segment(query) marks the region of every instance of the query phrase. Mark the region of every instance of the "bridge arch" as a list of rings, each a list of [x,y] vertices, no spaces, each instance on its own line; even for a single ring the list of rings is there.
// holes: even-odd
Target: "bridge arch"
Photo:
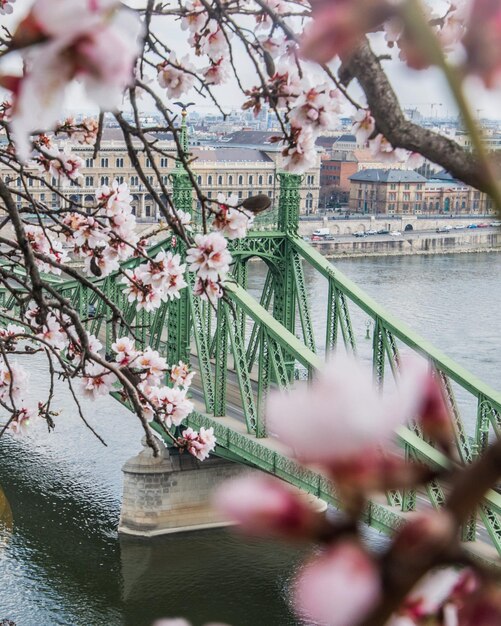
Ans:
[[[408,223],[403,230],[409,232],[414,230],[414,228],[412,224]]]

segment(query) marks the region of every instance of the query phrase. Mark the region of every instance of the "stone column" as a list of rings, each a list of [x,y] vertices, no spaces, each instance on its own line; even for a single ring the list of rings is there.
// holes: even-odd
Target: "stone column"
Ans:
[[[124,478],[123,498],[118,533],[147,537],[164,534],[224,526],[228,523],[209,505],[212,491],[224,480],[245,471],[244,466],[214,457],[200,462],[187,453],[180,454],[175,450],[164,449],[164,453],[155,458],[150,448],[145,447],[138,455],[126,462],[123,468]]]

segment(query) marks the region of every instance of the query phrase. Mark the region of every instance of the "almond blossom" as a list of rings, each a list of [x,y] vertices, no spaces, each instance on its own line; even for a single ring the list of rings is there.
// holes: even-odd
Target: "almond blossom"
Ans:
[[[226,518],[238,524],[242,531],[253,536],[271,536],[291,538],[306,538],[313,536],[319,525],[319,516],[307,502],[304,496],[297,490],[278,479],[258,472],[235,478],[225,482],[216,492],[214,498],[214,506],[224,514]]]
[[[227,249],[227,241],[219,232],[213,232],[205,235],[201,234],[197,234],[194,240],[195,246],[187,250],[187,261],[190,271],[196,272],[198,278],[219,281],[223,281],[228,273],[231,260],[231,256]]]
[[[178,364],[172,366],[170,374],[170,379],[173,383],[175,387],[181,386],[182,387],[189,387],[195,375],[195,372],[190,372],[187,364],[180,360]]]
[[[333,129],[337,121],[337,115],[340,111],[339,98],[338,92],[325,84],[312,87],[307,83],[302,87],[303,92],[294,102],[292,110],[289,114],[289,120],[294,127],[303,128],[309,125],[314,126],[317,130],[324,129]]]
[[[314,558],[301,569],[296,581],[294,591],[294,603],[298,613],[316,622],[333,626],[352,626],[361,622],[371,609],[375,607],[381,595],[382,587],[378,568],[362,547],[352,540],[344,540],[328,548],[321,556]]]
[[[374,132],[375,128],[375,121],[368,109],[359,109],[352,117],[353,121],[352,132],[356,135],[357,143],[361,144],[365,144]]]
[[[224,293],[222,281],[218,280],[204,279],[197,277],[194,284],[193,291],[194,295],[204,300],[209,301],[214,304],[219,299],[223,297]]]
[[[175,426],[179,426],[186,417],[193,411],[194,407],[193,403],[186,398],[187,389],[174,388],[168,387],[162,387],[155,389],[151,396],[152,403],[156,406],[161,418],[165,423],[167,427]]]
[[[242,238],[246,236],[248,231],[254,220],[254,215],[242,208],[236,208],[240,201],[237,195],[230,195],[227,199],[223,193],[219,193],[217,197],[218,211],[213,222],[213,227],[228,239],[231,240]]]
[[[212,427],[207,429],[201,427],[199,432],[194,431],[190,427],[182,432],[182,436],[181,445],[185,446],[189,453],[200,461],[203,461],[209,457],[210,453],[215,449],[216,441],[214,435],[214,431]]]
[[[20,365],[16,362],[6,362],[2,359],[0,362],[0,398],[3,402],[8,403],[12,400],[14,403],[22,401],[27,397],[28,389],[29,373]]]
[[[184,30],[188,30],[194,33],[196,33],[202,30],[208,19],[208,15],[204,6],[200,0],[186,0],[184,7],[186,12],[181,21],[181,28]]]
[[[68,345],[69,339],[68,335],[64,331],[59,321],[54,315],[49,313],[47,316],[45,321],[41,328],[40,332],[38,332],[36,336],[43,340],[57,350],[63,350]]]
[[[409,154],[407,151],[400,148],[394,148],[390,142],[381,134],[379,134],[373,139],[369,140],[369,146],[372,156],[384,162],[401,162],[406,160]]]
[[[136,367],[140,368],[146,371],[147,377],[147,382],[152,385],[155,385],[159,384],[159,380],[164,376],[168,369],[167,363],[164,357],[161,357],[157,351],[147,347],[137,360]]]
[[[215,61],[211,61],[210,65],[202,70],[204,79],[208,85],[219,85],[227,82],[230,76],[230,67],[226,57],[221,57]]]
[[[217,59],[226,54],[228,46],[225,35],[221,27],[216,20],[210,19],[202,33],[196,36],[195,39],[197,47],[201,54],[205,54],[212,59]],[[230,33],[226,36],[230,37]]]
[[[392,394],[381,394],[374,384],[371,370],[356,361],[353,357],[336,355],[309,386],[301,386],[292,391],[270,396],[267,412],[267,427],[270,433],[277,435],[291,450],[295,457],[306,463],[314,463],[327,467],[333,478],[348,486],[371,490],[388,486],[389,482],[412,483],[425,468],[407,463],[391,451],[395,428],[421,413],[428,393],[427,384],[424,378],[415,376],[415,368],[403,365],[399,385]]]
[[[295,173],[300,174],[309,169],[315,166],[317,160],[317,156],[315,144],[316,137],[310,128],[292,128],[292,132],[294,140],[292,145],[286,147],[283,151],[283,168],[290,173]]]
[[[64,249],[61,242],[55,239],[49,239],[45,230],[41,226],[29,224],[25,226],[25,231],[29,242],[34,252],[45,256],[60,264],[66,263],[68,259],[68,255]],[[36,258],[36,263],[40,270],[47,273],[51,273],[57,275],[61,275],[61,269],[43,260]]]
[[[11,14],[13,11],[13,6],[12,6],[15,2],[17,0],[0,0],[0,14]]]
[[[30,424],[30,422],[33,418],[33,414],[32,410],[26,407],[22,407],[14,412],[13,418],[10,422],[9,427],[9,432],[15,435],[25,435]]]
[[[168,60],[157,66],[158,74],[158,81],[161,87],[166,88],[168,98],[178,98],[192,89],[195,83],[195,75],[196,69],[189,61],[187,54],[178,61],[176,55],[172,51]]]
[[[122,367],[131,365],[136,359],[140,353],[136,351],[134,346],[135,342],[131,339],[127,337],[122,337],[112,344],[111,348],[116,354],[116,360],[118,364]]]
[[[0,82],[14,92],[13,113],[11,127],[19,153],[24,160],[29,152],[28,135],[36,130],[52,128],[60,117],[67,85],[76,77],[82,80],[90,97],[100,106],[111,110],[120,104],[123,90],[131,82],[133,66],[139,50],[138,42],[141,26],[135,14],[114,1],[89,2],[80,0],[65,4],[58,0],[36,0],[29,14],[21,23],[13,37],[14,44],[17,40],[33,42],[36,51],[28,47],[25,54],[26,72],[22,77],[3,77]]]
[[[98,397],[106,395],[111,391],[113,386],[116,381],[116,376],[111,372],[103,368],[100,364],[94,362],[86,365],[85,373],[80,382],[81,390],[84,396],[92,400],[96,400]]]

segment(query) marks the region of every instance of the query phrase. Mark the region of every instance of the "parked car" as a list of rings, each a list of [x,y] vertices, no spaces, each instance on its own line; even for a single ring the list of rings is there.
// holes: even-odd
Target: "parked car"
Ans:
[[[487,223],[480,223],[476,225],[478,226],[476,227],[481,228],[487,228],[491,225]]]
[[[377,234],[377,230],[371,229],[366,231],[366,235],[375,235]]]
[[[330,235],[330,231],[329,228],[320,228],[313,231],[312,236],[323,237]]]
[[[436,229],[436,232],[439,233],[449,232],[451,229],[451,227],[449,226],[443,226],[445,227],[440,227]]]
[[[399,231],[391,231],[390,234],[392,236],[400,236],[403,234]]]
[[[458,225],[457,224],[454,228],[457,230],[465,229],[466,227],[466,225],[462,224]]]
[[[377,234],[381,235],[386,234],[390,234],[390,230],[383,228],[384,229],[379,229],[377,232]]]
[[[477,228],[477,224],[471,223],[473,224],[470,224],[466,227],[469,229],[473,229]]]
[[[494,227],[498,227],[501,226],[501,221],[495,221],[491,223],[490,226]]]
[[[354,233],[355,238],[356,237],[365,237],[368,235],[363,231],[358,231]]]

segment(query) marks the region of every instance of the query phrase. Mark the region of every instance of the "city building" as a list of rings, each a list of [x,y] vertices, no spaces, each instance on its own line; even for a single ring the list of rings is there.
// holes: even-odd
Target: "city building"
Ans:
[[[390,169],[368,169],[356,173],[349,177],[350,183],[349,210],[360,213],[396,215],[403,214],[487,214],[494,211],[491,200],[484,194],[455,179],[446,172],[442,172],[429,179],[414,171]]]
[[[274,204],[278,198],[278,184],[277,175],[282,166],[281,152],[277,145],[259,140],[263,135],[270,136],[270,132],[254,131],[240,131],[216,145],[194,145],[190,147],[191,167],[203,192],[209,198],[216,197],[217,193],[234,194],[243,199],[261,193],[268,195]],[[133,199],[133,210],[139,221],[157,221],[160,217],[158,207],[130,160],[120,128],[104,128],[99,156],[93,159],[93,147],[76,145],[72,149],[84,162],[81,182],[77,184],[63,177],[51,181],[48,175],[43,176],[53,186],[52,191],[39,180],[40,172],[33,170],[34,178],[28,178],[28,190],[34,200],[56,207],[60,204],[59,191],[68,196],[72,202],[88,207],[95,202],[95,192],[98,187],[111,184],[115,180],[129,184]],[[171,133],[158,133],[156,146],[165,156],[157,155],[155,164],[161,174],[162,183],[168,193],[172,190],[170,175],[175,166],[175,145]],[[315,167],[305,173],[300,191],[302,213],[316,212],[319,202],[320,154]],[[136,155],[147,179],[160,194],[153,164],[139,142],[135,140]],[[194,137],[190,144],[202,144]],[[14,182],[21,188],[21,180]],[[23,205],[20,198],[17,204]],[[237,134],[243,141],[237,140]]]

